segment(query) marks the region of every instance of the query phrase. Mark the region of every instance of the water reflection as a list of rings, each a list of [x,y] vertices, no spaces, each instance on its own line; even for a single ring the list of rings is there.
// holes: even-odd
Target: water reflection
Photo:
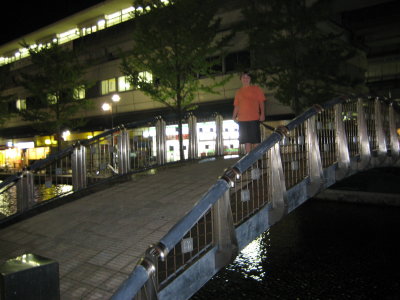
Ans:
[[[35,186],[35,199],[36,203],[40,203],[51,199],[55,197],[63,196],[69,194],[73,191],[72,185],[64,184],[42,184]],[[7,217],[17,213],[17,189],[15,185],[0,194],[0,218]]]
[[[400,291],[400,265],[399,246],[394,242],[400,235],[400,208],[346,203],[308,201],[291,213],[243,250],[235,261],[217,274],[200,290],[192,296],[191,300],[226,299],[233,300],[256,299],[399,299]]]
[[[242,274],[244,278],[251,278],[260,281],[266,276],[266,271],[263,267],[262,263],[263,259],[267,259],[268,255],[268,248],[270,244],[270,234],[268,230],[261,236],[252,242],[246,247],[241,251],[235,260],[232,264],[226,267],[226,270],[231,271],[236,271]]]
[[[16,213],[17,212],[16,197],[16,188],[17,187],[13,186],[12,187],[5,191],[0,194],[0,218],[5,218],[3,217],[9,216]]]

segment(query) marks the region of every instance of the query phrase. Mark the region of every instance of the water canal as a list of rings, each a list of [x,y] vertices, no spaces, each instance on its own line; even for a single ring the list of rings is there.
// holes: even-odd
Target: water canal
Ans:
[[[398,241],[400,234],[400,207],[389,207],[313,200],[309,200],[270,229],[241,252],[236,261],[219,273],[190,299],[194,300],[217,299],[386,299],[391,300],[400,299],[400,247]]]

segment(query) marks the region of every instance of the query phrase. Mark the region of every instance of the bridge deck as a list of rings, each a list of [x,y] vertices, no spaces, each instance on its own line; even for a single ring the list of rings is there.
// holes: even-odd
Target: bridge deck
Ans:
[[[237,159],[221,159],[213,161],[204,161],[200,163],[189,163],[181,167],[173,166],[162,169],[150,176],[137,176],[131,181],[116,185],[106,190],[95,193],[0,230],[0,264],[8,259],[27,253],[41,255],[59,262],[61,299],[109,299],[112,294],[128,276],[138,260],[149,245],[156,242],[175,224],[216,181],[225,168],[235,163]]]

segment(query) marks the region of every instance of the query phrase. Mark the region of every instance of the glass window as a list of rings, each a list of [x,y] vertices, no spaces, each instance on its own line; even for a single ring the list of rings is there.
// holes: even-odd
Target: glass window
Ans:
[[[144,72],[139,72],[138,76],[139,76],[140,81],[144,81],[150,83],[153,81],[153,77],[151,73],[146,71],[142,71]]]
[[[122,76],[118,78],[118,91],[125,91],[132,90],[133,88],[128,79],[126,76]]]
[[[225,58],[225,70],[226,72],[235,71],[241,71],[250,67],[250,55],[249,51],[242,51],[240,52],[236,52],[228,54]]]
[[[116,90],[116,79],[114,78],[110,78],[112,79],[109,79],[101,81],[101,94],[103,95],[117,91]]]
[[[74,99],[76,100],[80,99],[84,99],[85,97],[85,90],[84,86],[80,86],[82,87],[76,88],[74,90]]]
[[[24,110],[26,110],[26,99],[18,99],[16,102],[16,107],[19,111]]]
[[[57,102],[57,98],[55,94],[49,94],[47,95],[47,99],[49,103],[50,104],[56,104]]]

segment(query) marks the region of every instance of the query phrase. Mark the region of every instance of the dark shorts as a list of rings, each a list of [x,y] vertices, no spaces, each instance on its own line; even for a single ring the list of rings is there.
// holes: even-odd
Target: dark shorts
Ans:
[[[261,137],[259,121],[255,121],[240,121],[238,122],[239,126],[239,143],[242,144],[249,143],[253,144],[257,144],[261,142]]]

